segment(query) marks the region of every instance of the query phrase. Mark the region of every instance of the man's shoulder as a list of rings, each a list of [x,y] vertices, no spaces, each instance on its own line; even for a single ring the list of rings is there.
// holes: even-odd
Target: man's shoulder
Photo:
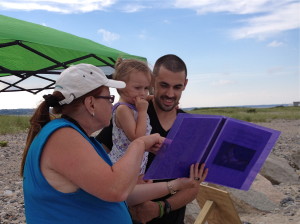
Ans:
[[[151,115],[156,115],[156,112],[154,108],[154,107],[153,103],[150,99],[147,111],[148,114],[151,118]]]
[[[177,109],[177,114],[180,113],[187,113],[185,111],[181,109]]]

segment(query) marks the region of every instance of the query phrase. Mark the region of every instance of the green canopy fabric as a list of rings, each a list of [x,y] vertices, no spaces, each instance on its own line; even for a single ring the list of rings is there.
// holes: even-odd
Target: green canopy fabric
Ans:
[[[61,70],[66,68],[73,64],[84,63],[88,63],[97,66],[108,66],[113,67],[118,57],[127,58],[131,58],[146,61],[146,58],[132,55],[126,53],[97,43],[90,40],[44,26],[1,15],[0,16],[0,92],[4,92],[27,91],[35,94],[45,89],[52,89],[56,79],[44,74],[59,74]],[[40,86],[37,88],[27,88],[28,85],[22,86],[30,77],[33,77],[49,81],[45,86]],[[15,76],[14,80],[10,76]]]

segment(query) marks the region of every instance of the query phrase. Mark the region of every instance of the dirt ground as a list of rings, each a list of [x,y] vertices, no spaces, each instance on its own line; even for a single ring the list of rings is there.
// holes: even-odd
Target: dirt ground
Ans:
[[[0,135],[0,141],[8,141],[8,147],[0,147],[0,224],[10,224],[17,223],[21,224],[25,223],[23,194],[22,189],[22,180],[19,175],[20,163],[23,150],[26,138],[26,133],[20,133],[22,134],[6,135]],[[299,184],[289,185],[284,183],[274,186],[286,196],[287,200],[283,202],[279,207],[270,213],[262,212],[250,209],[245,213],[239,213],[241,220],[246,224],[300,224],[300,181]],[[299,169],[295,164],[294,158],[292,158],[295,153],[300,151],[300,120],[294,120],[290,121],[286,120],[275,120],[270,123],[259,123],[261,125],[281,131],[281,135],[272,153],[280,157],[287,159],[292,167],[300,174]]]

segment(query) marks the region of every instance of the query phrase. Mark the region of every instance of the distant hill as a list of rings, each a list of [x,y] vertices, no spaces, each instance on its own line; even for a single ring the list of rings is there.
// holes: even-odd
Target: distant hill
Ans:
[[[0,109],[0,115],[26,115],[24,116],[29,115],[27,116],[33,115],[35,109]]]
[[[247,105],[231,106],[226,106],[210,107],[194,107],[184,108],[180,108],[186,111],[188,111],[200,109],[205,108],[203,109],[208,108],[222,108],[233,107],[250,108],[268,108],[279,107],[283,107],[292,106],[292,104],[270,104],[266,105]]]
[[[27,116],[33,115],[35,109],[0,109],[0,115],[29,115]],[[251,105],[233,106],[230,107],[241,107],[258,108],[268,108],[282,106],[291,106],[291,104],[273,104],[271,105]],[[206,107],[191,107],[187,108],[180,108],[186,111],[191,111],[191,110],[204,108]],[[225,107],[229,107],[227,106],[222,106]]]

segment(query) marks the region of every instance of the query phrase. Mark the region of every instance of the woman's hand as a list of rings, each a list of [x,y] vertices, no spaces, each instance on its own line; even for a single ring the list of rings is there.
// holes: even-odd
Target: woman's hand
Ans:
[[[145,147],[145,151],[148,151],[155,154],[160,148],[161,147],[163,142],[165,139],[165,138],[160,136],[160,135],[156,133],[157,134],[153,134],[146,136],[139,137],[139,138],[135,140],[140,140],[144,142]]]
[[[190,167],[190,177],[188,178],[180,178],[170,181],[170,183],[176,191],[179,190],[181,190],[187,188],[191,188],[199,186],[200,183],[204,181],[208,173],[208,168],[205,168],[205,164],[204,163],[200,165],[199,163],[195,163],[197,164],[192,164]]]

